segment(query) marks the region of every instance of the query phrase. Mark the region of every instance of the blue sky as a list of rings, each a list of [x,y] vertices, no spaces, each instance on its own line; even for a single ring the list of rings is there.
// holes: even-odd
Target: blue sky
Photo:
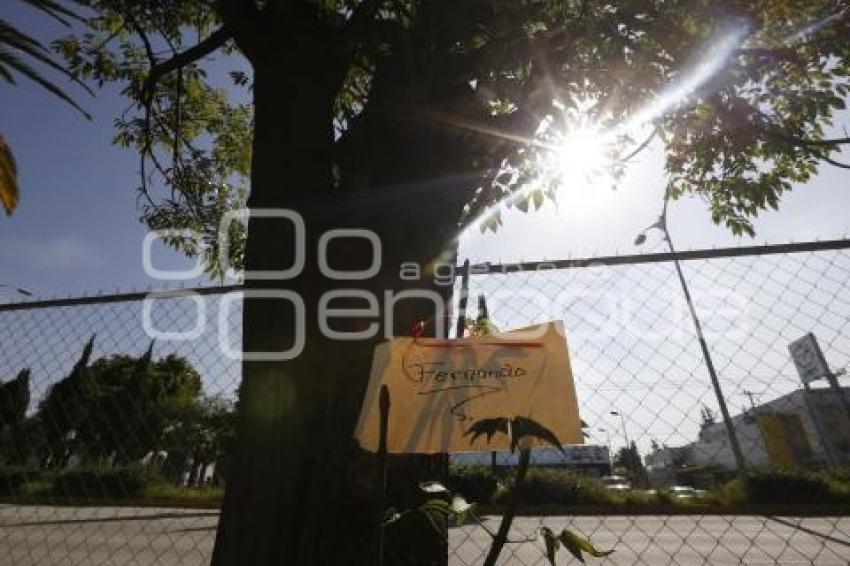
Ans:
[[[163,282],[151,280],[143,273],[141,248],[145,230],[138,220],[135,189],[138,184],[138,156],[132,151],[112,147],[113,121],[128,105],[114,86],[97,92],[96,99],[71,86],[68,90],[95,117],[91,122],[24,78],[17,87],[0,84],[0,130],[13,147],[19,166],[22,197],[19,209],[11,218],[0,218],[0,281],[34,290],[40,297],[152,286],[163,287]],[[635,234],[657,217],[664,180],[657,146],[639,157],[616,193],[607,187],[581,188],[581,198],[565,197],[556,207],[550,204],[536,213],[506,212],[504,227],[496,234],[481,234],[474,230],[462,238],[460,255],[475,260],[510,260],[570,257],[638,251],[632,245]],[[850,172],[825,166],[820,177],[784,198],[780,212],[767,212],[757,221],[758,240],[774,242],[839,237],[850,230],[850,192],[846,186]],[[706,205],[697,199],[687,199],[674,204],[669,224],[680,248],[750,244],[750,238],[735,238],[709,221]],[[17,2],[0,8],[0,17],[5,17],[47,40],[67,31]],[[187,265],[184,258],[168,250],[154,256],[161,270]],[[649,251],[661,244],[652,237],[642,251]]]

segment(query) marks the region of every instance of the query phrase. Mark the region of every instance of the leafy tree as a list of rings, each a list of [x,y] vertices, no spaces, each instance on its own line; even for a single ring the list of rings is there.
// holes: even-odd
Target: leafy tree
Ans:
[[[26,368],[20,371],[16,378],[5,383],[0,382],[0,459],[5,459],[17,464],[24,463],[26,450],[26,414],[30,401],[30,369]]]
[[[478,314],[475,320],[467,323],[467,330],[470,336],[483,336],[492,335],[498,333],[498,329],[491,321],[486,303],[486,299],[484,295],[479,295],[478,300]]]
[[[114,456],[118,463],[136,462],[163,445],[166,430],[181,418],[184,413],[192,410],[202,389],[200,374],[183,358],[172,355],[158,361],[152,361],[153,342],[148,350],[139,358],[123,355],[100,359],[93,363],[90,370],[94,384],[94,393],[90,403],[94,410],[80,426],[79,435],[82,446],[90,455],[104,457]]]
[[[51,453],[50,447],[47,442],[43,425],[35,416],[25,417],[20,423],[0,431],[0,461],[15,465],[27,465],[29,460],[32,456],[38,464],[46,462]]]
[[[141,189],[143,219],[152,227],[192,228],[202,234],[201,243],[174,236],[169,243],[188,253],[204,253],[216,275],[222,258],[252,270],[286,269],[294,263],[290,234],[277,222],[234,223],[225,231],[236,242],[247,233],[246,247],[230,246],[234,257],[218,258],[217,229],[222,212],[236,203],[249,174],[251,208],[295,208],[306,218],[308,250],[315,250],[321,233],[330,228],[366,228],[377,232],[383,243],[381,268],[365,287],[374,291],[432,290],[447,298],[450,292],[429,277],[435,261],[452,258],[458,223],[470,223],[492,204],[509,196],[522,210],[555,196],[560,180],[535,174],[543,153],[584,114],[602,128],[615,129],[638,116],[649,125],[646,140],[617,135],[609,153],[614,180],[632,156],[657,138],[664,146],[671,196],[693,193],[706,197],[713,218],[737,232],[751,232],[751,216],[777,203],[793,182],[807,181],[824,161],[840,166],[834,153],[848,138],[827,139],[827,127],[846,96],[850,46],[846,41],[848,4],[841,0],[634,0],[627,2],[388,0],[170,0],[86,0],[93,11],[88,32],[57,44],[77,75],[101,83],[120,80],[139,111],[119,118],[117,142],[138,149],[143,157]],[[370,516],[368,482],[340,482],[362,459],[350,438],[368,376],[373,341],[329,341],[309,319],[302,354],[287,362],[245,361],[240,396],[240,436],[214,552],[216,564],[373,562],[372,536],[378,521],[330,519]],[[243,351],[275,352],[294,342],[294,312],[281,302],[248,298],[244,304]],[[319,272],[312,251],[301,274],[291,281],[247,280],[249,288],[283,287],[298,292],[311,314],[324,292],[336,286]],[[253,109],[217,89],[199,61],[217,51],[248,62],[235,65],[230,78],[253,96]],[[404,300],[386,318],[398,334],[418,320],[441,320],[429,300]],[[363,269],[367,254],[331,247],[329,263],[337,269]],[[423,265],[420,277],[399,278],[401,262]],[[716,66],[705,72],[705,49],[717,49]],[[500,217],[486,214],[481,224],[496,227]],[[161,199],[152,178],[168,187]]]
[[[29,368],[21,370],[16,378],[5,383],[0,382],[0,429],[9,426],[14,426],[20,423],[24,420],[30,400],[30,374],[31,372]]]
[[[49,450],[45,464],[51,467],[64,467],[76,444],[76,436],[80,426],[86,421],[91,407],[90,403],[94,395],[94,384],[88,370],[88,364],[92,353],[95,336],[91,337],[68,376],[52,385],[44,399],[40,402],[37,414],[38,420],[43,427],[45,442]]]
[[[53,466],[64,466],[71,454],[77,452],[88,457],[102,460],[113,457],[118,464],[137,461],[161,445],[165,431],[196,403],[202,388],[200,375],[185,359],[172,354],[157,361],[152,360],[153,342],[142,356],[116,355],[89,363],[94,341],[93,337],[69,375],[53,385],[40,404],[36,417],[41,424],[51,453],[49,463]]]
[[[199,485],[205,471],[210,464],[215,464],[214,483],[219,482],[225,477],[235,432],[235,415],[232,404],[229,400],[218,396],[201,398],[188,407],[181,409],[164,432],[163,449],[168,452],[167,468],[166,472],[173,481],[181,481],[185,473],[186,462],[191,458],[192,464],[187,484],[192,485]]]
[[[35,63],[59,72],[77,83],[89,92],[88,88],[53,58],[47,48],[34,38],[19,30],[3,19],[0,19],[0,79],[9,84],[16,84],[15,73],[20,74],[35,82],[48,91],[75,108],[88,118],[91,118],[79,105],[58,86],[43,75],[41,71],[31,65]],[[17,169],[11,149],[0,134],[0,200],[7,214],[11,214],[17,204],[19,197],[19,191],[17,179]],[[22,0],[23,3],[41,11],[66,26],[70,25],[69,20],[79,18],[75,13],[54,0]]]
[[[648,476],[647,472],[639,452],[634,441],[627,447],[622,447],[616,454],[613,461],[615,467],[620,467],[625,469],[634,483],[638,485],[646,485]]]

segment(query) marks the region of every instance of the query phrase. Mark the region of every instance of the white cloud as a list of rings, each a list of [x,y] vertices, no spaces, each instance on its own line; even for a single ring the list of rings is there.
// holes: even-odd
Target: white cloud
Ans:
[[[72,236],[62,236],[41,240],[35,240],[13,237],[0,241],[0,257],[18,264],[37,269],[58,269],[81,268],[90,269],[103,267],[106,263],[99,251],[92,245],[80,238]]]

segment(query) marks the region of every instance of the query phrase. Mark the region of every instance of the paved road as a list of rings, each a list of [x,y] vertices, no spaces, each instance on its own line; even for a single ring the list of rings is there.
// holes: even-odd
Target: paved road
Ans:
[[[590,536],[599,547],[617,549],[607,560],[588,559],[588,564],[616,564],[679,565],[714,564],[850,565],[850,518],[786,518],[699,516],[619,516],[615,517],[549,517],[542,519],[524,517],[517,520],[512,538],[533,535],[543,523],[557,531],[568,525]],[[0,565],[21,566],[163,565],[204,565],[208,563],[218,516],[215,511],[161,509],[109,508],[24,507],[0,505]],[[481,564],[489,540],[481,527],[469,526],[451,530],[452,566]],[[545,565],[540,542],[512,544],[503,554],[503,564]],[[558,564],[573,563],[563,557]]]

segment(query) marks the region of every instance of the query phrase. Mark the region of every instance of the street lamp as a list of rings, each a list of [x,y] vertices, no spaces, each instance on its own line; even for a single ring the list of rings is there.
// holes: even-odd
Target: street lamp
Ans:
[[[628,449],[630,445],[629,436],[628,438],[626,427],[624,416],[621,412],[617,411],[610,411],[610,415],[615,416],[619,416],[621,421],[621,425],[625,442],[626,449]]]
[[[673,261],[690,314],[712,385],[723,419],[733,454],[739,473],[745,472],[746,468],[745,460],[723,395],[722,390],[704,335],[701,324],[696,312],[690,292],[685,279],[668,229],[667,216],[670,193],[669,187],[665,192],[661,214],[657,221],[642,231],[635,239],[635,245],[640,246],[647,240],[646,232],[653,229],[661,230],[666,241],[670,252],[673,256]]]

